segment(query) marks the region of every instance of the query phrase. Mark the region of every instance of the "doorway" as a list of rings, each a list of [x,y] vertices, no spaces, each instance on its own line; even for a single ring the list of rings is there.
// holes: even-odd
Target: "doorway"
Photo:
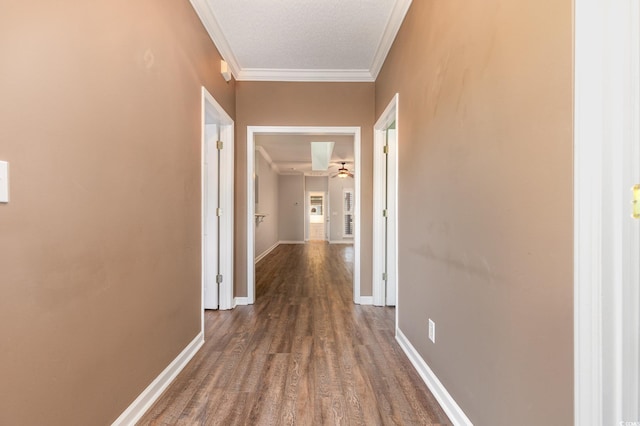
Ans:
[[[202,135],[201,152],[202,224],[202,321],[204,321],[204,309],[217,309],[224,310],[233,308],[233,191],[234,122],[231,118],[203,86],[202,91]]]
[[[325,192],[307,192],[306,200],[307,208],[306,220],[307,226],[307,241],[327,241],[327,224],[328,217],[327,210],[327,197]]]
[[[396,94],[374,127],[374,220],[373,251],[374,255],[373,270],[373,303],[377,306],[396,306],[397,302],[398,281],[397,274],[397,195],[398,179],[397,174],[398,152],[398,94]]]
[[[360,194],[360,165],[361,131],[360,127],[322,127],[300,126],[247,126],[246,181],[246,198],[247,214],[246,218],[247,240],[246,254],[247,260],[247,297],[244,303],[251,304],[255,303],[255,223],[256,219],[255,202],[255,162],[256,136],[263,135],[324,135],[329,136],[336,135],[353,136],[354,165],[355,169],[354,178],[355,193],[354,208],[354,237],[353,242],[354,246],[353,297],[354,303],[360,304],[362,300],[360,293],[360,222],[359,218]]]

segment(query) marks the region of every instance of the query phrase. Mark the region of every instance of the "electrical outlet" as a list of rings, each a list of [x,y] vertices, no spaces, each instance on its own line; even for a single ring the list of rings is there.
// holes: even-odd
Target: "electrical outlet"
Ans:
[[[434,344],[435,342],[435,323],[430,318],[429,320],[429,325],[428,332],[429,338]]]

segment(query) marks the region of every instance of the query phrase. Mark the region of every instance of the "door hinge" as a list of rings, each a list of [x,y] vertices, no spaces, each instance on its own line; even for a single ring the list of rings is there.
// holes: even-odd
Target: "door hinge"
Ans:
[[[383,153],[386,154],[390,153],[389,152],[389,147],[388,145],[384,145],[383,149]]]
[[[218,150],[222,150],[223,148],[223,142],[218,140],[216,143],[216,146]]]
[[[388,280],[388,276],[386,272],[382,274],[382,277],[383,281],[387,281]]]
[[[216,208],[216,216],[221,217],[222,215],[222,209],[220,208]]]
[[[632,187],[633,196],[632,203],[632,217],[636,219],[640,219],[640,184],[637,184]]]
[[[384,218],[388,217],[388,211],[389,210],[385,209],[383,211],[383,217],[386,217]]]
[[[219,274],[217,275],[216,276],[216,283],[219,284],[223,282],[223,275]]]

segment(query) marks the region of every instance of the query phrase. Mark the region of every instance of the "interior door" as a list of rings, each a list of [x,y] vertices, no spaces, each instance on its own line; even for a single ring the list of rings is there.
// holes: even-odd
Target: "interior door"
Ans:
[[[325,227],[326,221],[326,207],[325,202],[326,198],[324,192],[309,192],[309,240],[326,240],[326,231]]]
[[[631,92],[627,101],[631,109],[629,116],[629,142],[625,147],[622,157],[631,159],[624,166],[629,169],[622,172],[625,180],[622,190],[626,191],[629,184],[633,185],[631,189],[632,213],[628,214],[628,198],[622,197],[622,209],[624,219],[622,233],[623,245],[622,262],[626,265],[623,271],[625,276],[622,293],[622,314],[619,320],[622,327],[622,396],[622,416],[615,420],[640,422],[640,52],[640,7],[637,2],[631,2],[629,55],[630,67]],[[629,241],[625,241],[626,235],[630,235]],[[627,19],[626,12],[623,18]]]
[[[628,166],[630,170],[623,172],[628,179],[625,183],[632,183],[631,193],[632,211],[630,215],[624,215],[626,222],[623,226],[623,236],[628,233],[631,237],[624,245],[623,261],[626,265],[625,272],[628,276],[625,281],[622,297],[622,338],[623,344],[622,381],[623,395],[622,420],[640,421],[640,53],[640,7],[634,3],[632,34],[632,73],[633,88],[631,122],[632,131],[629,144],[624,155],[630,158]],[[628,208],[627,200],[623,200],[623,212]]]
[[[218,214],[220,205],[220,157],[217,142],[219,138],[220,127],[214,123],[206,126],[205,158],[204,167],[205,206],[204,235],[205,240],[204,247],[204,309],[219,309],[219,286],[220,244],[220,218]]]
[[[623,118],[619,126],[627,130],[627,134],[622,133],[623,149],[620,155],[622,162],[622,170],[616,167],[616,173],[622,177],[620,190],[623,195],[619,198],[621,205],[618,210],[621,214],[620,241],[621,239],[622,288],[614,293],[613,297],[618,298],[619,302],[613,306],[615,338],[620,344],[619,359],[613,362],[616,377],[616,390],[621,396],[621,406],[613,411],[618,411],[614,417],[614,422],[640,424],[640,418],[640,53],[640,7],[636,1],[629,2],[630,10],[620,14],[619,18],[625,21],[619,25],[623,27],[630,22],[629,40],[624,59],[630,63],[629,70],[630,84],[622,89],[625,108],[630,108],[628,115],[620,114]]]
[[[630,227],[632,237],[625,260],[628,264],[629,272],[628,286],[624,290],[623,301],[623,318],[621,322],[623,326],[623,341],[625,346],[623,350],[623,364],[622,368],[624,400],[623,405],[623,418],[636,419],[640,420],[640,140],[638,140],[635,155],[634,169],[632,172],[635,180],[634,191],[635,208],[632,217],[633,222]]]
[[[384,208],[384,241],[383,245],[384,249],[384,268],[386,280],[385,297],[385,304],[389,306],[396,306],[397,269],[395,251],[396,253],[397,229],[397,210],[395,205],[396,197],[395,185],[396,167],[396,150],[389,147],[397,147],[396,140],[396,127],[394,121],[386,130],[385,141],[386,153],[385,157],[383,198]]]
[[[605,328],[608,324],[612,330],[614,344],[620,348],[614,351],[614,359],[605,358],[606,370],[613,379],[604,379],[612,382],[613,392],[620,394],[620,401],[613,404],[609,417],[622,424],[639,424],[640,416],[640,132],[637,132],[633,143],[626,148],[629,161],[624,164],[622,173],[625,181],[622,191],[627,193],[629,183],[633,184],[630,197],[621,197],[622,205],[619,210],[622,214],[620,238],[622,243],[620,249],[621,287],[610,292],[614,300],[611,318],[605,318]],[[640,115],[634,114],[636,132],[640,129]],[[629,214],[629,198],[631,198],[631,214]],[[605,414],[610,413],[605,408]],[[639,104],[636,112],[640,111]]]

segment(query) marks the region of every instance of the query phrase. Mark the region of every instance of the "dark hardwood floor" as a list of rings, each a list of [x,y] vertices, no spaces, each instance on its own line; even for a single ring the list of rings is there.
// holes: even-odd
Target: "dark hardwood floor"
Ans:
[[[281,245],[256,266],[256,303],[252,306],[241,306],[231,311],[206,311],[205,316],[205,345],[138,424],[145,425],[442,425],[451,423],[394,339],[394,309],[354,305],[352,291],[353,250],[352,246],[312,243],[304,245]]]

